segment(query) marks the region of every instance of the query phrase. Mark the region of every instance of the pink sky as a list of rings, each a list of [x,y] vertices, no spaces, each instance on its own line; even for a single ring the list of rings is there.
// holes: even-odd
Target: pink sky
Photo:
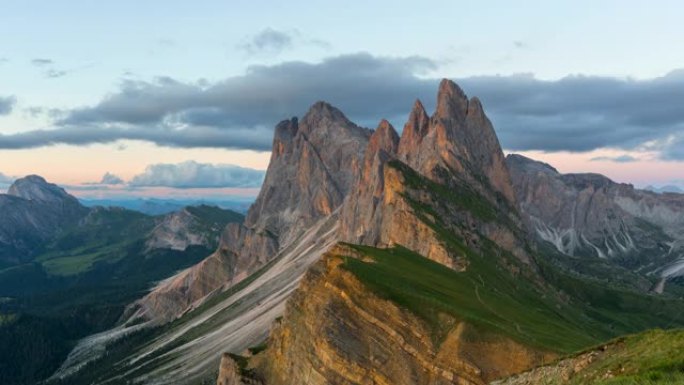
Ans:
[[[666,161],[657,159],[655,154],[607,150],[597,150],[592,152],[582,153],[556,152],[550,153],[536,151],[518,152],[528,157],[548,163],[554,167],[562,173],[569,173],[590,172],[602,174],[617,182],[633,184],[639,188],[647,185],[680,184],[684,183],[684,162]],[[591,159],[599,157],[614,157],[627,154],[633,156],[639,161],[623,163],[611,161],[596,161]]]

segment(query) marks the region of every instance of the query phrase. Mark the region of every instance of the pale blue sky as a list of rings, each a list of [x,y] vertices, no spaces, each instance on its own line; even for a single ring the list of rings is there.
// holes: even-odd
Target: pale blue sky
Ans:
[[[16,102],[11,113],[0,117],[0,134],[7,135],[39,129],[53,129],[55,118],[48,110],[59,109],[64,113],[80,107],[94,106],[108,95],[118,93],[124,79],[149,82],[162,75],[187,84],[213,85],[231,77],[242,76],[251,65],[275,66],[288,61],[315,63],[342,55],[365,52],[377,58],[420,56],[433,64],[414,73],[418,78],[467,78],[480,75],[532,74],[536,79],[553,80],[577,74],[646,80],[661,77],[684,66],[684,22],[684,4],[680,1],[496,1],[334,1],[166,1],[2,0],[0,19],[0,97],[14,96]],[[0,151],[0,172],[12,175],[32,172],[45,174],[65,183],[85,182],[108,170],[129,178],[153,163],[192,160],[207,163],[229,163],[262,169],[269,154],[229,150],[178,149],[174,152],[151,144],[118,142],[91,146],[92,152],[67,145]],[[92,164],[86,171],[56,172],[45,163],[25,161],[32,156],[39,158],[64,152],[60,167],[82,165],[85,158]],[[145,153],[136,167],[129,162],[120,167],[107,163],[107,158],[129,147],[132,155]],[[277,32],[288,40],[279,45],[248,48],[263,31]],[[594,163],[598,170],[630,182],[627,166]],[[662,182],[681,177],[674,171],[652,180]],[[637,149],[622,147],[616,151],[615,156]],[[645,151],[643,160],[655,160]]]
[[[269,64],[287,60],[315,61],[327,56],[364,51],[377,55],[403,56],[420,55],[445,63],[440,75],[458,77],[487,74],[532,73],[541,78],[557,78],[570,74],[581,74],[647,77],[661,76],[684,63],[684,22],[684,5],[679,1],[659,1],[655,3],[640,1],[435,1],[430,2],[374,1],[341,2],[337,1],[139,1],[127,0],[112,2],[76,0],[3,0],[0,28],[0,56],[7,59],[0,72],[1,91],[17,94],[22,104],[55,105],[88,104],[113,88],[127,70],[143,78],[164,75],[184,80],[219,79],[242,73],[248,65],[258,63]],[[291,50],[278,55],[261,55],[250,57],[236,47],[264,28],[298,32],[302,40]],[[37,58],[53,59],[55,69],[75,72],[60,79],[44,79],[30,61]],[[329,43],[329,47],[304,43],[308,39]]]

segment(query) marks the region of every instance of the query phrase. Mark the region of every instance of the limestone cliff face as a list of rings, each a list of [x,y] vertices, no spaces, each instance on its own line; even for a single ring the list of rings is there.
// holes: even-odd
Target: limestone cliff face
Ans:
[[[440,179],[440,175],[434,172],[440,167],[451,170],[459,177],[477,189],[481,194],[495,198],[492,192],[501,194],[508,203],[514,203],[514,195],[503,153],[491,123],[485,114],[479,99],[467,97],[460,87],[450,80],[444,79],[440,84],[437,99],[437,107],[435,112],[429,119],[421,103],[417,100],[402,134],[398,152],[398,158],[417,171],[436,180]]]
[[[516,213],[512,186],[502,151],[490,122],[485,115],[479,101],[475,98],[469,100],[456,84],[445,79],[440,85],[437,97],[437,108],[432,117],[428,117],[420,101],[416,101],[399,140],[393,127],[386,121],[382,122],[372,136],[365,153],[361,172],[343,207],[341,238],[349,242],[377,246],[400,244],[442,264],[457,269],[466,268],[460,255],[452,255],[443,247],[430,223],[440,219],[440,224],[458,233],[461,238],[476,240],[481,234],[503,246],[529,264],[529,257],[524,250],[525,238],[521,229],[522,225]],[[471,215],[473,202],[462,204],[460,208],[452,201],[459,201],[458,195],[477,197],[482,203],[498,210],[507,224],[502,226],[502,218],[484,218]],[[416,212],[417,206],[430,207],[435,211],[424,221],[425,213]],[[451,190],[451,194],[436,194],[432,185],[444,190]]]
[[[339,110],[324,102],[315,103],[299,124],[296,119],[279,124],[276,129],[271,159],[266,177],[258,198],[250,209],[245,222],[246,227],[264,229],[276,235],[280,243],[284,244],[321,217],[329,215],[341,204],[359,173],[360,163],[371,132],[359,127],[348,120]]]
[[[277,256],[280,250],[287,248],[315,223],[322,218],[329,216],[339,207],[357,179],[360,169],[360,163],[371,132],[350,122],[339,110],[324,102],[315,103],[301,121],[295,118],[279,123],[275,129],[271,159],[262,188],[255,202],[250,208],[243,224],[229,224],[222,234],[218,250],[199,264],[161,283],[152,292],[129,308],[128,314],[157,322],[166,322],[180,315],[202,301],[210,293],[228,288],[246,278]]]
[[[616,183],[599,174],[561,174],[551,166],[517,155],[508,155],[507,161],[522,214],[531,230],[542,239],[551,243],[563,254],[592,256],[609,262],[626,263],[628,268],[638,270],[648,265],[648,272],[657,272],[665,277],[680,275],[684,273],[681,263],[677,262],[684,253],[682,249],[684,229],[684,194],[658,194],[636,189],[630,185]]]
[[[224,356],[219,384],[261,383],[269,385],[303,384],[314,385],[389,384],[395,385],[484,384],[493,379],[512,374],[540,363],[551,356],[528,348],[508,339],[477,339],[478,331],[467,323],[445,319],[444,323],[454,325],[442,342],[435,342],[423,322],[411,313],[384,299],[377,297],[351,273],[341,267],[343,256],[354,255],[355,251],[339,245],[312,267],[288,303],[283,319],[272,328],[268,350],[251,358],[247,367],[238,371],[231,358]]]

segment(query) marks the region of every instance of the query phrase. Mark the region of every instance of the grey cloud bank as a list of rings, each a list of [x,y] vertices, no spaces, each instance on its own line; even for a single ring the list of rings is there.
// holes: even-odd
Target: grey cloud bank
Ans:
[[[142,174],[135,176],[128,184],[133,187],[155,187],[159,186],[181,188],[207,188],[224,187],[247,188],[261,187],[265,171],[224,164],[204,164],[190,161],[177,164],[157,164],[148,166]]]
[[[110,142],[119,139],[148,140],[164,146],[242,148],[266,151],[270,149],[272,127],[280,120],[303,114],[315,100],[325,100],[337,106],[353,120],[364,125],[373,126],[382,118],[388,118],[401,128],[415,98],[420,98],[429,109],[434,105],[434,90],[439,80],[429,76],[439,68],[433,60],[419,56],[395,58],[359,53],[328,58],[319,63],[287,62],[271,66],[251,66],[244,75],[232,77],[213,84],[181,82],[170,78],[159,78],[154,81],[124,81],[119,89],[94,105],[67,111],[64,118],[55,122],[55,129],[0,136],[0,148],[38,147],[55,143],[81,144]],[[684,159],[684,109],[680,106],[684,97],[684,71],[680,70],[655,79],[639,80],[592,76],[570,76],[554,81],[539,80],[530,75],[486,76],[455,79],[470,96],[479,96],[496,128],[503,146],[509,150],[586,151],[601,148],[639,149],[646,145],[666,159]]]

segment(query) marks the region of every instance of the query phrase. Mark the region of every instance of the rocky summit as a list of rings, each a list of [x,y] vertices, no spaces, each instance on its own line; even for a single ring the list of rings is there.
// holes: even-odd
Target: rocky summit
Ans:
[[[16,180],[10,187],[7,194],[0,194],[0,210],[2,214],[0,221],[0,260],[11,264],[28,261],[39,252],[44,242],[50,239],[65,229],[75,225],[87,214],[88,210],[80,204],[76,198],[66,193],[62,188],[47,182],[40,176],[32,175]]]
[[[666,271],[675,271],[679,238],[680,197],[643,192],[596,175],[560,175],[553,167],[513,155],[506,158],[482,103],[445,78],[438,87],[435,111],[429,116],[420,100],[415,102],[401,134],[385,119],[373,131],[355,125],[339,110],[324,102],[316,102],[302,119],[291,118],[276,125],[271,158],[262,189],[243,222],[225,226],[215,251],[201,262],[159,283],[147,295],[131,304],[117,327],[81,340],[51,381],[55,383],[106,383],[181,384],[214,383],[221,385],[485,384],[498,381],[622,335],[652,328],[684,325],[684,305],[676,297],[678,282],[658,296],[649,291]],[[174,245],[185,241],[174,229],[180,217],[161,223],[157,229]]]

